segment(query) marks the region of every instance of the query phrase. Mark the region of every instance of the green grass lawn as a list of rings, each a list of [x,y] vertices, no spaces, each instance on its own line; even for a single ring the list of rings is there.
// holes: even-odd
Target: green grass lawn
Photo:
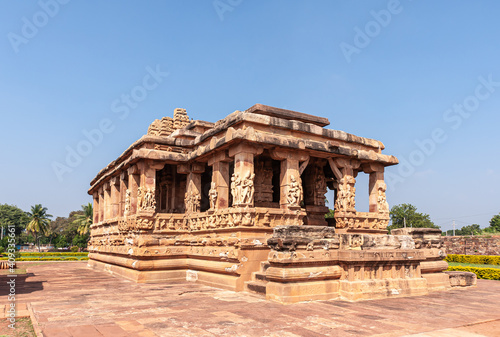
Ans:
[[[35,255],[25,256],[21,255],[21,258],[55,258],[62,259],[70,257],[75,258],[81,259],[82,258],[89,257],[87,256],[70,256],[52,255]]]
[[[9,275],[13,274],[20,275],[25,275],[26,273],[26,268],[16,268],[18,269],[14,269],[14,273],[12,273],[11,274],[10,269],[6,269],[0,270],[0,275]]]
[[[452,262],[448,262],[449,266],[460,266],[467,267],[486,268],[491,268],[500,269],[500,265],[481,264],[472,264],[466,263]]]

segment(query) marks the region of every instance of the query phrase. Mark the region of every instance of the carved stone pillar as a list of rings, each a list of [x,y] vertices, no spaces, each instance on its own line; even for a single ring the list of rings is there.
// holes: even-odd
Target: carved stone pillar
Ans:
[[[114,177],[110,179],[111,195],[111,213],[110,211],[111,218],[115,218],[117,217],[119,213],[120,199],[120,181],[119,177]]]
[[[302,182],[299,165],[301,161],[306,161],[309,159],[309,155],[298,152],[293,152],[285,150],[275,150],[271,152],[273,159],[281,161],[280,178],[280,207],[286,209],[294,209],[299,208],[303,198]]]
[[[140,185],[140,179],[139,170],[135,164],[128,169],[128,185],[127,196],[129,201],[127,206],[129,210],[127,215],[136,215],[138,208],[138,189]]]
[[[98,188],[99,202],[99,222],[105,221],[104,220],[104,212],[105,208],[104,199],[104,191],[102,186]]]
[[[107,220],[111,218],[111,192],[111,186],[109,181],[105,182],[103,187],[104,193],[104,220]]]
[[[120,184],[119,202],[119,206],[118,215],[120,216],[124,216],[126,205],[127,184],[127,180],[128,176],[125,171],[120,174],[119,184]]]
[[[325,219],[325,214],[328,213],[328,208],[325,204],[327,188],[325,175],[323,169],[325,165],[325,160],[316,158],[312,160],[304,171],[303,177],[304,185],[304,202],[307,214],[306,218],[304,220],[304,224],[309,225],[324,226],[328,225]]]
[[[388,225],[390,218],[390,209],[386,199],[386,185],[384,181],[384,165],[377,163],[370,163],[363,166],[363,171],[370,174],[369,181],[369,210],[370,218],[376,219],[371,227],[372,229],[376,229],[380,231],[385,231]]]
[[[369,212],[378,213],[389,213],[389,206],[386,200],[386,185],[384,181],[384,168],[382,164],[372,163],[364,166],[364,172],[369,173]]]
[[[311,162],[305,170],[304,179],[304,184],[305,188],[304,195],[304,200],[306,205],[325,206],[325,204],[327,189],[326,180],[323,169],[326,161],[317,159]]]
[[[334,160],[329,158],[329,164],[337,179],[336,187],[337,189],[336,198],[334,206],[335,210],[336,228],[342,233],[354,228],[356,219],[355,198],[355,169],[359,168],[360,163],[356,161],[342,158],[337,158]]]
[[[185,198],[185,212],[188,214],[193,213],[200,212],[201,192],[201,173],[203,173],[205,169],[205,164],[199,163],[194,163],[189,166],[187,165],[178,165],[178,173],[183,174],[187,174],[187,178]]]
[[[93,194],[93,221],[94,223],[98,223],[100,221],[99,214],[100,207],[99,204],[99,194],[96,190]]]
[[[273,182],[272,184],[273,174],[272,162],[271,158],[265,157],[259,157],[254,160],[255,181],[254,179],[255,186],[255,190],[254,199],[256,206],[265,207],[269,206],[273,200]]]
[[[163,168],[164,164],[156,163],[150,160],[140,162],[137,166],[139,170],[140,176],[140,183],[138,187],[137,198],[137,212],[146,215],[152,216],[156,211],[156,171]]]
[[[208,165],[212,167],[212,187],[209,196],[213,201],[211,199],[211,206],[214,202],[214,208],[217,209],[225,208],[229,207],[229,188],[230,184],[229,169],[229,163],[232,159],[224,152],[220,152],[213,157],[208,161]]]
[[[234,172],[231,178],[231,191],[233,198],[233,206],[238,207],[254,207],[254,179],[255,175],[254,170],[254,156],[260,154],[263,150],[248,144],[238,144],[237,146],[233,147],[229,150],[229,156],[234,158]]]
[[[349,160],[345,159],[336,159],[336,163],[341,173],[341,178],[338,184],[337,199],[335,203],[335,211],[342,212],[356,212],[355,205],[355,182],[354,167],[353,163]]]

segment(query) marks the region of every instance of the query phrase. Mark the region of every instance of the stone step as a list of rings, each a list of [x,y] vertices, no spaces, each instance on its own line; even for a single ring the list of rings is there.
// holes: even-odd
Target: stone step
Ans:
[[[266,270],[271,266],[269,262],[267,261],[262,261],[261,264],[261,268],[260,272],[264,272],[264,274]]]
[[[256,272],[254,273],[253,274],[253,280],[256,281],[267,281],[266,277],[265,272]]]
[[[256,293],[265,295],[266,293],[266,288],[267,282],[263,281],[249,281],[245,283],[246,289],[251,292],[255,292]]]

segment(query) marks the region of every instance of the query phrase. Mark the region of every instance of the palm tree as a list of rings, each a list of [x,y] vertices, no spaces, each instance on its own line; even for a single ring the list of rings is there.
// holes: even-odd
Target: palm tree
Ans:
[[[47,208],[42,206],[41,204],[37,204],[31,207],[31,212],[28,213],[30,220],[26,228],[27,231],[32,233],[35,237],[35,241],[38,245],[39,253],[40,249],[39,238],[40,236],[48,233],[50,223],[50,219],[53,215],[47,214]]]
[[[81,235],[83,235],[89,232],[90,225],[93,223],[93,207],[91,203],[86,204],[88,205],[82,205],[83,214],[75,214],[75,220],[71,223],[78,225],[78,227],[77,232]]]

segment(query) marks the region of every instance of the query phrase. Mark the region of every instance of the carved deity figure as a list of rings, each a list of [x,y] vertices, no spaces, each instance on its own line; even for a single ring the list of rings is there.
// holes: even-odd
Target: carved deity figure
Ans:
[[[210,208],[210,209],[214,209],[216,204],[218,193],[216,189],[216,185],[215,182],[212,182],[211,185],[211,189],[209,190]]]
[[[303,190],[300,181],[297,181],[297,180],[294,175],[291,175],[290,179],[291,181],[289,185],[287,197],[288,205],[291,206],[299,206],[302,200],[303,196]]]
[[[139,187],[138,190],[138,207],[140,210],[151,211],[155,211],[156,206],[155,189],[156,188],[145,188]]]
[[[241,185],[240,202],[244,204],[249,204],[252,202],[254,193],[254,185],[253,180],[255,176],[255,174],[248,172],[244,179],[243,180]]]
[[[201,196],[197,193],[192,191],[185,193],[185,202],[186,212],[190,213],[199,211],[200,207]]]
[[[356,188],[351,183],[342,182],[339,186],[337,194],[337,198],[335,204],[335,209],[341,211],[346,211],[355,209],[355,194]]]
[[[245,177],[241,178],[238,173],[234,173],[231,179],[231,193],[233,197],[233,205],[249,204],[253,201],[254,195],[254,180],[255,174],[248,172]]]
[[[325,178],[324,174],[317,174],[315,182],[315,191],[316,193],[315,204],[320,206],[324,206],[325,201],[325,193],[327,193],[327,187]]]
[[[354,209],[355,207],[355,193],[356,189],[354,186],[348,185],[349,192],[348,196],[349,196],[347,200],[348,208],[349,209]]]
[[[240,186],[241,182],[239,178],[239,174],[235,173],[234,172],[231,178],[231,192],[233,199],[233,204],[238,204],[240,199]]]
[[[389,212],[389,205],[386,199],[386,193],[385,195],[386,187],[385,183],[384,183],[380,185],[379,184],[378,192],[378,196],[377,200],[378,204],[378,211],[384,213]]]
[[[131,204],[131,198],[130,200],[131,194],[131,192],[128,188],[126,191],[125,203],[124,216],[126,217],[130,214]]]

